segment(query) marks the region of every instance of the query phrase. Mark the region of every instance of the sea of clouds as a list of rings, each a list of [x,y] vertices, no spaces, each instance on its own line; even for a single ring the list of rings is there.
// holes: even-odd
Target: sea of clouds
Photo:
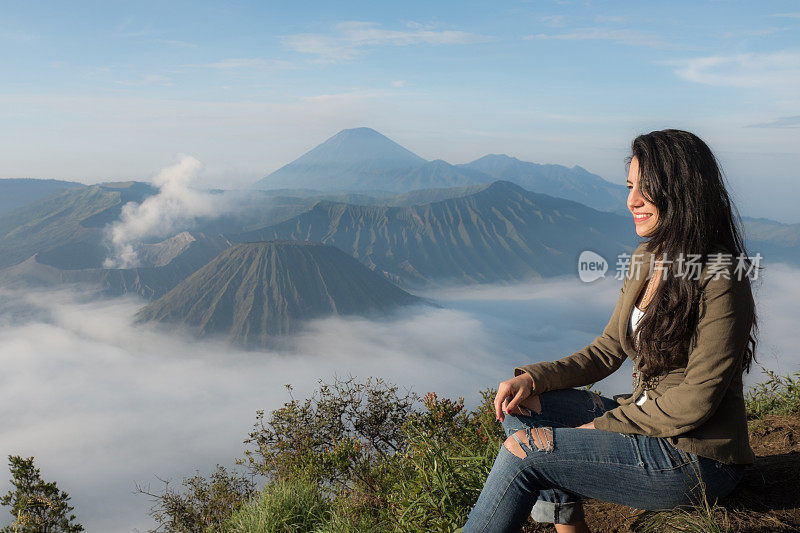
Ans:
[[[511,377],[514,365],[559,358],[581,349],[603,331],[616,301],[621,281],[607,279],[587,284],[570,277],[513,286],[455,287],[419,293],[437,300],[444,308],[409,307],[383,320],[332,318],[315,321],[283,351],[242,351],[219,340],[196,340],[180,334],[132,324],[131,317],[144,302],[136,297],[98,299],[78,288],[36,291],[0,287],[0,404],[4,426],[0,436],[0,452],[35,457],[45,479],[57,481],[71,496],[78,518],[88,531],[145,531],[153,527],[147,498],[133,493],[136,482],[157,492],[164,488],[156,476],[172,480],[176,487],[184,476],[212,472],[217,462],[232,468],[234,458],[243,456],[244,441],[259,409],[276,409],[289,399],[284,384],[293,384],[296,399],[313,392],[319,379],[378,376],[422,394],[434,390],[441,396],[464,397],[469,408],[477,405],[478,391]],[[756,295],[761,323],[759,358],[764,365],[783,373],[798,370],[800,335],[795,311],[800,289],[797,268],[767,262]],[[597,386],[607,395],[630,391],[629,363]],[[758,367],[747,378],[748,385],[763,378]],[[4,481],[0,489],[4,493],[10,486]]]

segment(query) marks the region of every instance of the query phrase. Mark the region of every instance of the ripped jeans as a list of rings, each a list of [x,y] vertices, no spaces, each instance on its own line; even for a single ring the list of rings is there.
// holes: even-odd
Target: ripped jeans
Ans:
[[[698,502],[699,479],[703,480],[709,501],[723,497],[732,491],[744,475],[744,465],[729,465],[677,449],[665,438],[577,428],[618,405],[616,401],[583,389],[565,389],[540,394],[541,414],[531,411],[529,416],[506,414],[502,425],[509,439],[500,449],[483,489],[461,533],[488,532],[518,532],[529,514],[536,522],[570,524],[585,518],[581,499],[591,498],[641,509],[665,509]],[[512,437],[519,445],[510,444]]]

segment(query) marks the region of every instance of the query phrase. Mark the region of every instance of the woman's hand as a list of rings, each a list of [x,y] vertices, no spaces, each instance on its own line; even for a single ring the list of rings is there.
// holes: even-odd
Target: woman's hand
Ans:
[[[533,381],[529,374],[524,373],[509,380],[500,382],[494,403],[497,420],[502,422],[506,413],[512,414],[517,410],[520,403],[531,395]],[[519,414],[524,414],[520,410]]]
[[[592,422],[578,426],[575,428],[582,429],[596,429],[593,420]]]

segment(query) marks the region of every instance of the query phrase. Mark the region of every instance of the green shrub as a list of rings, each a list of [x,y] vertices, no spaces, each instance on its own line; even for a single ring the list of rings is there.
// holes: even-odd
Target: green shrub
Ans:
[[[84,530],[83,526],[76,522],[76,517],[72,512],[74,508],[69,505],[70,496],[65,492],[58,489],[56,482],[45,482],[40,475],[40,469],[34,466],[34,457],[24,458],[20,456],[9,455],[10,484],[14,488],[0,498],[0,504],[10,507],[10,511],[14,518],[14,522],[0,530],[4,533],[37,533],[45,531],[55,533],[76,533]]]
[[[484,401],[473,413],[465,412],[462,398],[454,401],[429,393],[424,398],[425,411],[412,414],[404,427],[406,437],[405,446],[399,454],[400,468],[389,496],[389,510],[392,522],[402,531],[451,531],[463,525],[470,509],[478,498],[504,437],[501,429],[494,419],[493,392],[487,389],[481,392]]]
[[[383,506],[391,479],[387,477],[394,455],[403,445],[404,437],[402,426],[412,411],[418,396],[409,392],[401,393],[397,386],[387,384],[381,379],[369,378],[366,382],[358,383],[352,377],[345,380],[336,379],[331,386],[320,381],[320,387],[312,396],[301,402],[293,398],[266,418],[263,411],[257,411],[257,420],[245,443],[253,447],[245,451],[245,458],[236,462],[247,465],[255,472],[266,476],[271,480],[307,479],[318,483],[326,495],[333,499],[343,494],[355,495],[373,506]],[[287,385],[291,397],[291,387]]]
[[[767,380],[756,385],[745,395],[745,400],[748,418],[757,420],[768,414],[786,415],[800,412],[800,371],[782,376],[761,366],[762,372],[768,376]]]
[[[255,484],[252,478],[241,474],[229,473],[224,466],[218,465],[208,479],[199,474],[183,480],[184,492],[179,492],[170,487],[170,482],[162,480],[165,486],[162,493],[155,494],[137,484],[136,491],[151,497],[153,504],[150,510],[150,515],[159,525],[156,531],[175,532],[216,532],[230,515],[239,509],[255,493]]]
[[[493,390],[481,391],[483,401],[474,412],[466,412],[463,397],[455,401],[429,393],[421,401],[414,393],[400,393],[397,387],[372,378],[360,384],[351,379],[335,381],[332,385],[324,384],[309,398],[301,402],[293,398],[268,417],[259,410],[254,429],[245,442],[251,446],[241,463],[274,482],[303,479],[318,484],[320,492],[330,503],[330,513],[326,523],[317,525],[317,531],[449,531],[463,524],[469,510],[479,495],[504,436],[494,416]]]

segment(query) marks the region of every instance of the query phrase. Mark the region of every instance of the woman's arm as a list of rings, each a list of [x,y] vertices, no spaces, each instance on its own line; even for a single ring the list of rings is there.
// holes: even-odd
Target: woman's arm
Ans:
[[[633,403],[620,406],[608,411],[593,421],[597,429],[622,433],[633,433],[659,437],[675,436],[691,430],[703,424],[715,411],[733,377],[742,371],[743,356],[748,344],[754,306],[749,280],[738,280],[729,272],[730,279],[721,276],[708,281],[704,290],[705,310],[698,323],[696,344],[689,354],[684,380],[679,384],[667,390],[659,397],[640,405]]]

